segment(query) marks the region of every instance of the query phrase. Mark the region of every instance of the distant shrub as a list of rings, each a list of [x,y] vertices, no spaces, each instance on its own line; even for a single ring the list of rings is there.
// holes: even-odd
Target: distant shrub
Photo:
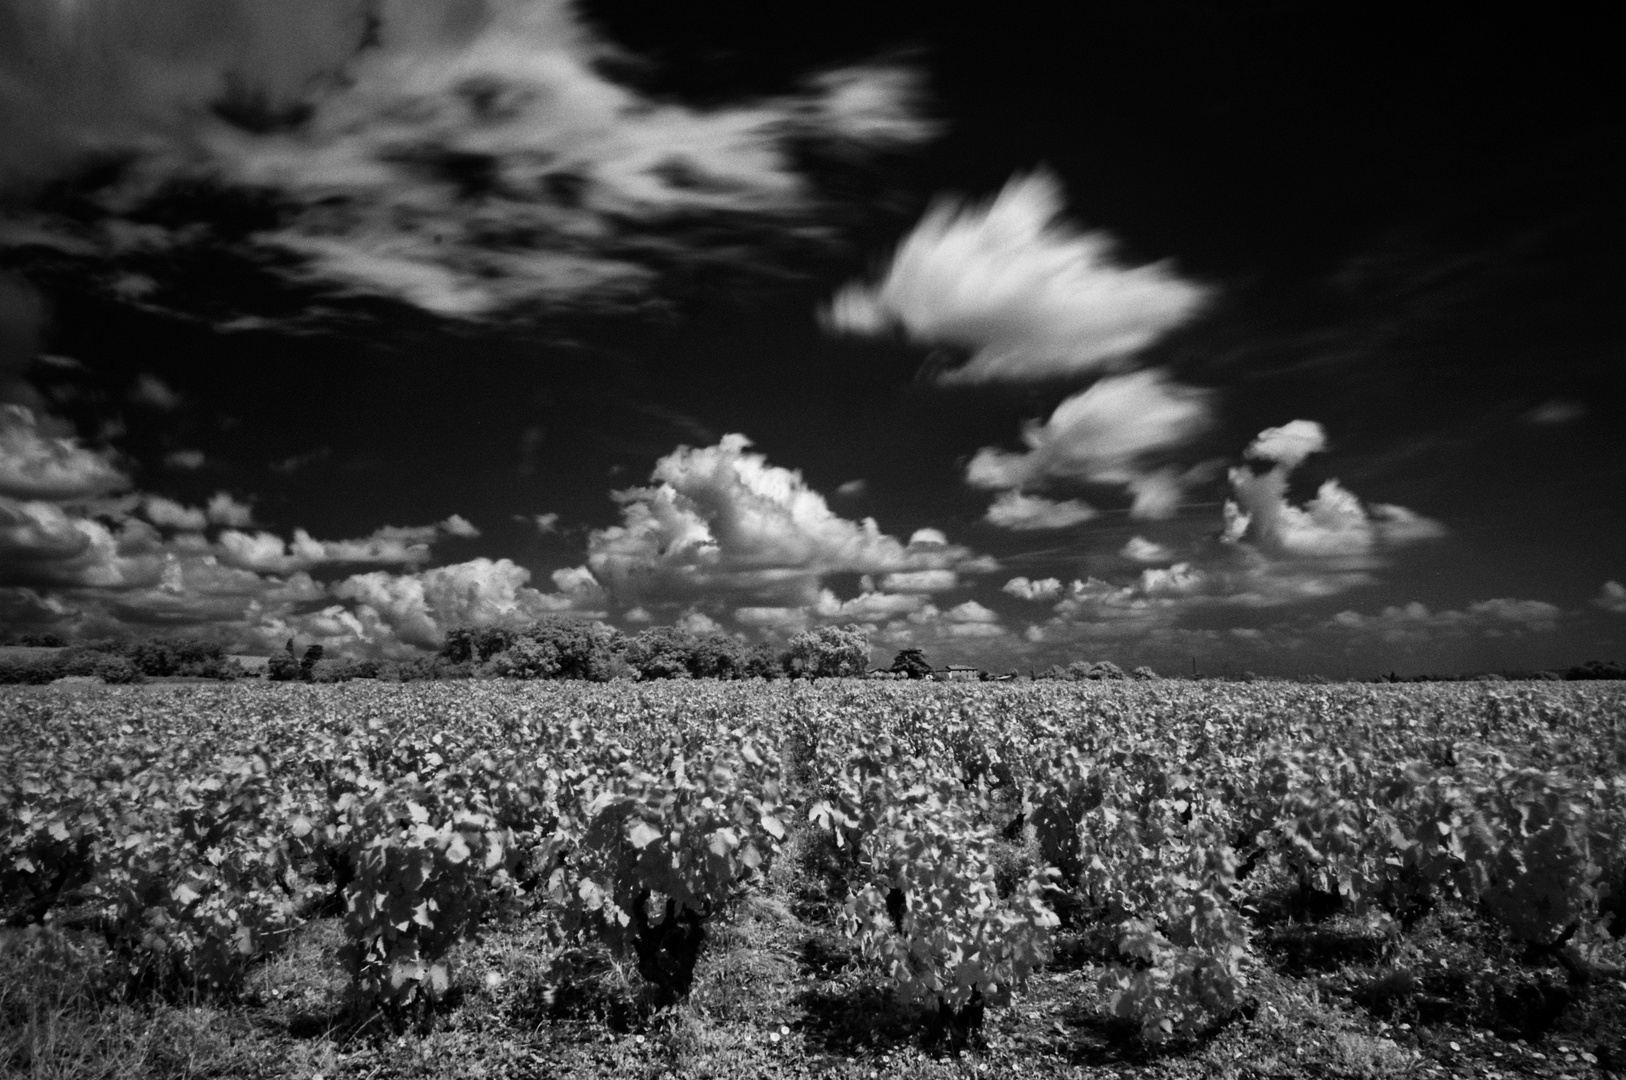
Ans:
[[[1593,660],[1569,669],[1565,674],[1565,678],[1571,680],[1617,680],[1626,679],[1626,663]]]
[[[145,682],[146,675],[127,657],[119,655],[109,655],[103,654],[97,658],[89,673],[110,684],[131,684]]]
[[[0,684],[27,685],[41,685],[49,683],[63,674],[59,661],[55,657],[42,660],[0,660]]]
[[[1124,680],[1129,676],[1117,665],[1109,661],[1098,661],[1087,666],[1083,677],[1091,681],[1108,680]]]
[[[270,657],[266,666],[266,679],[273,681],[304,681],[308,674],[298,659],[288,652],[278,652]]]
[[[310,680],[317,683],[336,683],[359,679],[377,678],[379,671],[379,664],[375,661],[340,657],[318,659],[310,666]]]
[[[1144,666],[1134,668],[1130,675],[1133,680],[1143,681],[1155,680],[1159,678],[1158,674],[1151,668]]]

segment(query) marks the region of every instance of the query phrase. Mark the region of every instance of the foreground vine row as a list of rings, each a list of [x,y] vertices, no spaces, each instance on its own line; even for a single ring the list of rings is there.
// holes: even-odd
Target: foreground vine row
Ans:
[[[0,909],[13,926],[59,920],[99,931],[132,988],[233,994],[251,965],[277,950],[304,918],[341,912],[353,990],[397,1019],[427,1023],[449,984],[451,950],[494,922],[541,912],[563,941],[598,938],[668,998],[687,993],[708,925],[768,871],[790,837],[827,848],[843,879],[840,925],[899,995],[934,1006],[944,1028],[962,1038],[1049,958],[1057,928],[1092,932],[1110,945],[1103,981],[1115,1009],[1151,1041],[1196,1034],[1242,1007],[1254,958],[1246,913],[1258,881],[1284,876],[1353,910],[1405,925],[1444,898],[1469,902],[1511,937],[1589,978],[1599,949],[1626,928],[1626,692],[1618,683],[1517,688],[1150,684],[939,686],[828,681],[814,683],[515,686],[501,683],[134,689],[79,696],[24,690],[0,701]]]

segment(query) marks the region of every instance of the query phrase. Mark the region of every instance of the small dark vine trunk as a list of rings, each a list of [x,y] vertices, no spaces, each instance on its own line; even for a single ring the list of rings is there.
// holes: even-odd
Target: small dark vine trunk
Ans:
[[[974,989],[966,1004],[957,1009],[949,1005],[943,998],[939,997],[937,1015],[933,1024],[933,1037],[947,1037],[951,1052],[957,1054],[965,1050],[974,1034],[980,1032],[985,1018],[985,1002],[980,989]]]
[[[648,917],[650,894],[647,890],[638,894],[630,912],[632,939],[640,975],[658,989],[663,999],[669,1003],[687,995],[692,986],[694,971],[705,934],[703,913],[689,908],[680,908],[670,897],[665,900],[664,918],[658,923],[651,923]]]

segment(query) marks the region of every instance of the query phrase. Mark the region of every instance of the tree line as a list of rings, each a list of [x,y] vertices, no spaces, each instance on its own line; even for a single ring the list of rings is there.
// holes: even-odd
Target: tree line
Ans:
[[[406,681],[484,677],[527,679],[761,679],[859,676],[868,670],[870,650],[867,633],[857,625],[820,627],[797,634],[782,651],[719,631],[693,632],[677,626],[654,626],[633,635],[600,624],[551,615],[522,628],[458,626],[447,633],[437,653],[383,660],[327,655],[319,643],[298,649],[294,640],[269,658],[265,673],[272,681],[338,682],[359,679]],[[219,640],[190,636],[92,639],[71,644],[54,633],[23,634],[8,643],[50,652],[0,658],[0,684],[39,684],[70,676],[90,676],[107,683],[136,683],[149,678],[188,677],[230,680],[250,675]],[[1388,675],[1365,681],[1401,682],[1515,679],[1626,680],[1626,663],[1594,660],[1561,671],[1509,672],[1502,675]],[[1075,681],[1156,679],[1158,674],[1145,666],[1128,671],[1109,661],[1081,660],[1031,673],[1032,678]],[[937,673],[920,648],[904,648],[883,671],[897,678],[927,678]],[[1223,681],[1257,681],[1262,677],[1247,672],[1223,677]],[[1320,676],[1303,676],[1301,682],[1333,682]]]

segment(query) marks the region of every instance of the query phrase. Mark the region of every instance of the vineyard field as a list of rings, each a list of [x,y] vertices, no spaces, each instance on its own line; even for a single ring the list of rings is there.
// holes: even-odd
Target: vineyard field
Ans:
[[[5,688],[0,706],[0,1073],[39,1077],[732,1076],[1626,1076],[1626,683],[1323,684],[1183,682],[941,684],[857,680],[550,683],[476,681]]]

